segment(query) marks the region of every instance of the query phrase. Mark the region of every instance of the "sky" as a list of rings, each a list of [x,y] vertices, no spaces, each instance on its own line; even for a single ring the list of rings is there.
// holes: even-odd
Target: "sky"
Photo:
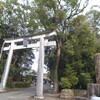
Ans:
[[[32,69],[36,71],[37,71],[38,62],[39,52],[35,50],[33,50],[33,52],[35,55],[35,59],[33,59],[33,63],[34,62],[32,66]]]
[[[100,6],[100,0],[89,0],[89,4],[85,11],[85,12],[90,10],[93,5],[99,5]],[[26,0],[17,0],[22,3]],[[100,10],[100,8],[99,6],[99,9],[96,10],[99,10]],[[96,9],[96,7],[94,8]],[[32,0],[30,0],[30,1],[31,1]]]
[[[33,59],[33,63],[34,62],[32,66],[32,69],[36,71],[38,70],[38,64],[39,52],[38,50],[33,50],[33,52],[35,55],[35,59]],[[47,72],[45,68],[44,68],[43,72],[46,73]],[[46,67],[46,65],[43,66]]]
[[[89,11],[93,5],[99,5],[99,9],[96,10],[100,10],[100,0],[89,0],[89,4],[85,11]],[[25,0],[18,0],[19,2],[23,4],[24,1],[27,1]],[[4,0],[0,0],[1,1],[6,1]],[[31,0],[30,0],[28,1],[33,1]],[[95,7],[95,9],[96,9],[96,8]]]
[[[85,11],[89,11],[93,5],[99,5],[99,8],[94,7],[94,9],[99,10],[100,12],[100,0],[90,0],[89,3],[89,4]]]

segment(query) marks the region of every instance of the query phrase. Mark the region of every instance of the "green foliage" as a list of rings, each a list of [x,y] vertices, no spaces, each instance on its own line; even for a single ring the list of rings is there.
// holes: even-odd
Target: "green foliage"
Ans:
[[[0,65],[0,79],[1,79],[3,72],[6,61],[5,57],[6,58],[5,52],[2,56],[4,57],[1,58]]]
[[[21,4],[17,1],[19,0],[8,0],[4,1],[0,1],[0,48],[2,45],[4,40],[2,39],[7,38],[5,39],[10,38],[14,38],[22,36],[28,35],[34,32],[37,28],[37,26],[35,26],[35,24],[34,17],[32,13],[28,13],[33,9],[30,8],[33,8],[29,6],[30,4],[30,3],[25,4]],[[22,80],[22,75],[19,73],[23,73],[21,72],[25,71],[30,69],[24,68],[22,68],[23,63],[24,64],[28,66],[30,66],[26,63],[25,62],[30,59],[27,59],[28,54],[29,55],[33,55],[32,54],[31,50],[27,50],[29,49],[25,50],[20,50],[16,52],[17,51],[14,51],[13,58],[11,63],[11,67],[9,77],[9,81],[18,81]],[[2,61],[0,61],[0,78],[3,72],[6,61],[6,60],[8,53],[4,53],[3,51]],[[31,58],[30,61],[32,62]],[[5,46],[7,46],[6,44]]]
[[[71,88],[71,87],[76,85],[78,82],[78,77],[77,79],[76,74],[72,68],[68,65],[67,65],[63,74],[64,74],[62,78],[61,76],[62,88]]]
[[[72,23],[70,23],[71,25],[69,32],[69,33],[66,38],[67,38],[65,43],[63,44],[62,48],[61,57],[59,65],[59,80],[61,79],[63,83],[63,84],[67,84],[62,87],[65,87],[66,85],[76,88],[86,88],[86,85],[91,82],[92,82],[96,81],[94,79],[95,74],[94,69],[94,64],[93,60],[96,50],[95,46],[96,44],[96,36],[95,38],[94,33],[91,32],[91,27],[89,26],[89,22],[87,22],[86,17],[82,15],[79,16],[73,19]],[[76,82],[74,86],[74,84],[71,85],[69,78],[74,81],[72,83]],[[78,79],[75,82],[74,77]],[[71,79],[71,75],[74,78],[72,79]],[[75,74],[72,73],[74,72]]]
[[[57,14],[57,18],[59,21],[63,21],[64,20],[66,16],[66,12],[64,10],[60,9],[59,8],[56,12]]]
[[[6,86],[8,87],[6,88],[14,88],[14,84],[10,82],[7,82]]]
[[[5,8],[5,3],[2,1],[0,1],[0,18],[1,16],[3,12],[4,6]],[[2,19],[0,19],[0,20],[1,20]]]
[[[90,20],[91,21],[90,24],[93,29],[94,30],[92,30],[97,37],[98,37],[98,33],[100,32],[100,11],[94,10],[92,10],[88,12],[87,11],[86,15],[89,21]]]
[[[90,73],[81,73],[79,77],[79,83],[81,87],[86,89],[87,88],[87,84],[90,83],[92,83],[92,79],[91,78]]]
[[[30,87],[31,83],[29,82],[16,82],[15,85],[16,88],[21,88]]]
[[[50,78],[53,82],[54,78],[54,74],[53,76],[54,69],[53,69],[55,65],[55,57],[56,59],[55,51],[56,53],[55,49],[49,50],[47,48],[46,52],[45,63],[46,63],[48,67],[48,71],[50,71]],[[49,52],[48,53],[48,51],[49,51]]]
[[[31,85],[31,83],[29,82],[17,82],[13,83],[11,82],[7,82],[7,86],[6,84],[7,88],[24,88],[32,86]]]
[[[62,77],[61,80],[62,84],[61,87],[65,89],[68,88],[70,88],[72,86],[69,81],[67,77]]]
[[[92,29],[92,31],[96,37],[97,39],[96,38],[96,43],[95,47],[97,51],[98,54],[100,51],[100,11],[94,10],[92,10],[88,12],[87,11],[86,15],[89,21],[90,21],[90,25]]]

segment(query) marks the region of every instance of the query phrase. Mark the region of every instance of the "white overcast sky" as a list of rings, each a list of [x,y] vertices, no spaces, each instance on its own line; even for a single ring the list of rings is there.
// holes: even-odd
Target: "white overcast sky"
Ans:
[[[38,70],[38,61],[39,55],[39,51],[35,50],[33,50],[33,51],[35,55],[35,59],[33,59],[33,63],[34,62],[32,66],[32,69],[36,71]],[[46,73],[46,69],[44,68],[43,72]],[[43,66],[46,67],[46,65]]]
[[[99,5],[100,6],[100,0],[89,0],[89,4],[85,11],[85,12],[90,10],[93,5]],[[22,3],[27,0],[17,0]],[[100,8],[99,6],[99,9],[96,10],[100,10]],[[31,1],[33,0],[28,0]],[[95,9],[96,9],[96,8],[95,7]]]
[[[90,0],[89,3],[88,8],[87,6],[86,11],[89,11],[93,5],[99,5],[99,8],[94,7],[94,9],[99,10],[100,12],[100,0]]]
[[[89,4],[86,10],[88,10],[86,11],[90,10],[93,5],[99,5],[100,6],[100,0],[89,0]],[[18,0],[19,2],[23,4],[23,2],[27,1],[25,0]],[[4,0],[0,0],[1,1],[6,1]],[[98,10],[100,10],[100,7],[99,8]],[[31,1],[33,0],[28,0]]]

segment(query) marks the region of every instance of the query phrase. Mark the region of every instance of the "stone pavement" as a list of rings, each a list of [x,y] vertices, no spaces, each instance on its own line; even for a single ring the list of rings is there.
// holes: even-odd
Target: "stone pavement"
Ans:
[[[53,92],[50,88],[49,91],[45,91],[44,94],[44,99],[40,99],[43,100],[89,100],[85,97],[81,97],[79,96],[65,99],[61,99],[60,97],[60,93],[58,94],[53,94]],[[32,96],[28,99],[31,100],[41,100],[39,99],[34,98],[34,96]]]
[[[40,100],[44,100],[65,100],[58,97],[60,96],[57,94],[56,95],[52,94],[46,94],[45,92],[44,97],[45,98]],[[32,97],[29,98],[29,100],[39,100],[41,99],[37,99],[32,96]]]
[[[20,89],[16,90],[18,89],[13,90],[15,89],[11,90],[8,90],[8,91],[4,93],[0,93],[0,100],[39,100],[41,99],[36,99],[33,97],[35,94],[35,87],[31,87],[33,88]],[[44,87],[44,99],[41,100],[89,100],[87,98],[83,97],[77,97],[65,99],[61,99],[60,96],[60,94],[53,94],[52,89],[48,89],[49,87],[50,86],[46,85]]]
[[[44,99],[40,99],[43,100],[89,100],[87,98],[83,97],[76,97],[64,99],[62,99],[58,96],[56,95],[52,95],[44,94]],[[29,100],[41,100],[39,99],[35,99],[34,97],[30,97]]]

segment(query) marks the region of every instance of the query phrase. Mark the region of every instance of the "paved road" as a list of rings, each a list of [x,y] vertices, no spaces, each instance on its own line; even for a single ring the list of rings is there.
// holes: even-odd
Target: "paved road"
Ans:
[[[3,93],[0,93],[0,100],[29,100],[29,98],[35,94],[35,88],[29,88],[21,90],[7,92]],[[49,87],[50,86],[45,85],[44,87],[44,91],[47,91]]]

